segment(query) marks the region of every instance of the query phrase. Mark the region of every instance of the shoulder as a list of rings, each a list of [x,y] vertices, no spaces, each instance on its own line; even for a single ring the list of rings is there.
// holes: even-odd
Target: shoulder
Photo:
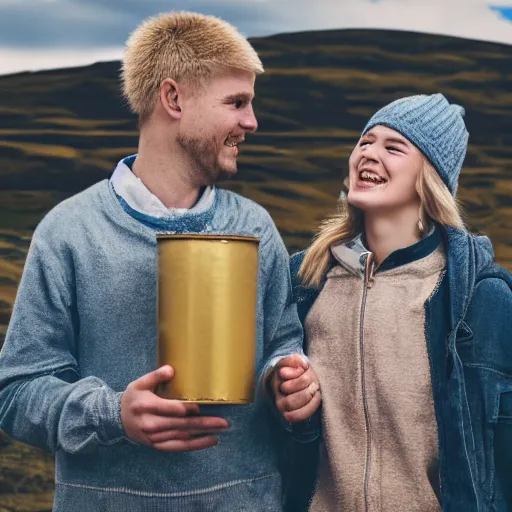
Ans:
[[[99,198],[108,186],[108,181],[104,180],[66,199],[55,206],[45,215],[36,228],[33,235],[34,242],[41,242],[45,241],[49,244],[57,244],[82,236],[81,226],[87,225],[98,210],[99,204]]]
[[[453,282],[450,288],[464,290],[464,297],[471,298],[474,294],[477,286],[480,282],[489,278],[495,278],[507,280],[506,275],[507,271],[494,263],[494,252],[492,244],[490,240],[487,236],[479,236],[466,231],[450,227],[443,227],[447,251],[447,260],[448,266],[451,271]]]
[[[479,275],[476,283],[474,296],[480,297],[482,305],[495,303],[498,307],[501,301],[509,306],[512,305],[512,275],[508,270],[498,265],[494,265]]]
[[[486,271],[478,275],[469,304],[467,314],[467,320],[474,325],[486,325],[490,322],[493,326],[493,335],[501,336],[498,333],[505,329],[508,334],[509,327],[509,319],[512,314],[512,276],[509,271],[498,265],[494,264],[486,269]]]
[[[273,225],[273,222],[270,215],[266,209],[255,201],[229,190],[217,188],[217,193],[219,194],[222,207],[236,210],[251,216],[253,220],[260,220]]]
[[[217,188],[215,192],[219,194],[218,203],[218,208],[215,222],[217,230],[221,231],[247,235],[259,238],[261,246],[265,246],[272,241],[280,246],[284,246],[283,242],[274,222],[269,213],[265,208],[254,201],[241,195],[231,191]]]
[[[488,266],[485,270],[481,271],[477,277],[477,283],[489,279],[498,279],[504,282],[508,287],[512,289],[512,275],[510,271],[502,266],[497,264],[493,264]]]
[[[512,341],[510,333],[510,318],[512,314],[512,280],[509,272],[505,269],[496,265],[477,281],[465,318],[465,323],[475,340],[473,346],[475,360],[484,360],[493,366],[508,372],[512,371]]]

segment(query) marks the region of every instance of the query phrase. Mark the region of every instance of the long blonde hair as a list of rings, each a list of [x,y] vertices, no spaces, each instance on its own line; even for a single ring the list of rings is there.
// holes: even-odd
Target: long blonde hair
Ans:
[[[329,264],[331,257],[330,248],[335,242],[348,241],[364,230],[364,217],[362,211],[344,201],[339,207],[337,212],[324,220],[312,243],[306,251],[302,264],[299,270],[299,275],[306,286],[318,286]],[[426,228],[433,221],[443,226],[449,226],[464,230],[466,229],[462,218],[460,205],[450,192],[430,162],[425,157],[423,165],[418,177],[416,189],[421,201],[419,218]]]

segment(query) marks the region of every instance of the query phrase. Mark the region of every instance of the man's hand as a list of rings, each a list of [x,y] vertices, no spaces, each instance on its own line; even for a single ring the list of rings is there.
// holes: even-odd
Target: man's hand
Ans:
[[[321,402],[321,398],[320,387],[317,375],[314,371],[304,359],[298,355],[292,355],[280,360],[272,376],[271,385],[276,403],[277,408],[288,422],[293,423],[305,420],[311,416],[318,408]]]
[[[200,416],[199,405],[158,397],[153,391],[159,383],[171,380],[174,375],[174,369],[167,365],[145,375],[129,384],[121,399],[121,417],[124,429],[128,438],[136,442],[162,451],[179,452],[204,449],[216,445],[218,441],[212,434],[220,433],[229,428],[229,424],[224,418]]]

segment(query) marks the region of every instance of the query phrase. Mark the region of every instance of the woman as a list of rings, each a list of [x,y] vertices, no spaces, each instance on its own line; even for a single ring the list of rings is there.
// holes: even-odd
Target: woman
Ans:
[[[405,97],[384,107],[370,119],[350,157],[348,205],[322,225],[310,248],[292,257],[291,267],[296,301],[305,332],[305,347],[322,389],[322,439],[319,462],[314,446],[295,446],[295,486],[288,495],[288,510],[308,508],[313,512],[363,512],[499,511],[512,510],[512,335],[507,327],[512,310],[511,273],[495,265],[490,240],[466,232],[454,195],[467,147],[468,134],[463,119],[464,109],[437,95]]]

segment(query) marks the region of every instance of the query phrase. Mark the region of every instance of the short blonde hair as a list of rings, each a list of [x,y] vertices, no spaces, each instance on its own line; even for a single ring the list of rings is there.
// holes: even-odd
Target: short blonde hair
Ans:
[[[348,241],[364,230],[364,215],[362,211],[345,201],[339,205],[338,211],[323,221],[312,243],[306,251],[302,264],[299,270],[299,275],[306,286],[318,286],[331,259],[331,247],[334,243]],[[466,230],[460,205],[448,189],[431,163],[424,157],[423,165],[416,184],[416,189],[421,201],[419,216],[426,228],[432,221],[444,226],[450,226],[462,230]]]
[[[147,19],[133,32],[127,42],[121,73],[124,95],[132,111],[138,114],[140,121],[146,120],[154,110],[162,81],[167,78],[171,78],[177,82],[186,82],[198,87],[206,83],[216,71],[222,68],[235,68],[253,72],[257,74],[264,72],[261,61],[256,52],[247,39],[230,24],[216,17],[189,12],[170,12]]]

